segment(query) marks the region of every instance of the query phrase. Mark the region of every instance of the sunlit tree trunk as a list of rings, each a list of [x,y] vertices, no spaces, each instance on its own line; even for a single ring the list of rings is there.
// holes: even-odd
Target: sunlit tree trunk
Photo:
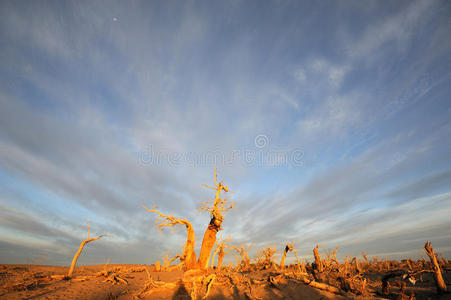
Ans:
[[[81,242],[79,247],[73,258],[67,277],[70,278],[72,277],[73,272],[75,268],[76,263],[85,245],[90,242],[95,241],[102,237],[106,236],[108,235],[101,235],[94,238],[90,238],[90,222],[89,224],[88,231],[88,235],[87,239],[86,239]]]
[[[159,220],[157,220],[158,227],[160,230],[164,227],[172,227],[178,225],[184,225],[186,229],[187,233],[187,239],[185,243],[183,258],[184,263],[185,267],[185,270],[193,269],[197,267],[196,260],[196,255],[194,250],[195,244],[195,233],[192,226],[190,222],[184,219],[174,217],[171,215],[165,215],[163,214],[155,208],[149,209],[143,205],[146,211],[156,213],[159,215]]]
[[[213,187],[203,184],[207,187],[216,190],[216,193],[212,208],[204,204],[210,203],[212,202],[204,202],[200,209],[206,210],[210,212],[211,216],[210,222],[207,228],[203,237],[200,254],[198,260],[198,266],[202,269],[208,268],[208,265],[211,254],[212,249],[215,244],[216,240],[216,234],[221,228],[223,220],[223,216],[222,213],[232,208],[234,204],[231,204],[227,207],[226,207],[228,203],[226,199],[221,199],[219,198],[222,191],[227,192],[229,191],[227,186],[226,186],[221,182],[217,183],[216,178],[216,168],[215,170],[214,177],[214,181],[215,187]]]
[[[433,249],[430,242],[429,241],[425,244],[424,248],[426,253],[429,257],[432,265],[434,273],[433,272],[435,282],[436,284],[438,293],[446,293],[447,291],[447,287],[442,276],[440,267],[438,263]]]
[[[185,269],[188,270],[196,268],[196,255],[194,250],[195,244],[195,234],[191,224],[187,225],[186,224],[187,235],[187,239],[185,244],[184,257]]]
[[[293,248],[294,247],[290,244],[287,244],[284,250],[281,261],[280,265],[281,269],[284,269],[285,267],[285,261],[287,253],[287,252],[292,250]]]
[[[227,243],[229,239],[229,237],[224,240],[223,239],[221,235],[220,239],[220,242],[216,242],[216,246],[217,245],[212,258],[211,264],[211,268],[213,268],[216,255],[218,255],[218,260],[217,269],[219,270],[221,269],[223,260],[225,255],[234,249],[227,245]],[[225,250],[225,249],[230,249],[226,251]]]
[[[205,269],[208,267],[208,263],[210,255],[211,255],[211,251],[216,241],[216,235],[217,233],[220,229],[220,223],[222,223],[223,222],[219,222],[213,217],[211,220],[210,224],[208,226],[203,238],[201,249],[199,256],[198,263],[200,268]]]
[[[207,269],[212,249],[216,241],[216,234],[221,229],[223,218],[223,212],[230,210],[233,206],[233,203],[229,203],[226,199],[219,198],[221,191],[228,192],[228,187],[221,182],[217,183],[216,180],[216,168],[215,171],[214,178],[215,188],[204,184],[207,187],[216,190],[216,195],[214,201],[210,201],[202,202],[200,209],[210,212],[211,217],[210,222],[204,235],[198,260],[196,263],[196,255],[194,251],[195,243],[195,234],[190,222],[184,219],[174,217],[171,215],[164,215],[155,208],[149,209],[143,205],[146,210],[150,212],[157,213],[162,220],[157,220],[157,223],[160,230],[164,227],[172,227],[178,225],[185,225],[187,232],[187,239],[185,244],[184,255],[185,270],[188,270],[196,268]]]
[[[217,268],[219,271],[222,267],[223,260],[226,253],[227,252],[221,251],[220,251],[218,255],[218,259]]]
[[[313,249],[313,253],[314,255],[315,261],[317,268],[318,271],[321,272],[323,271],[323,266],[320,255],[319,254],[318,245],[315,245],[317,246]]]

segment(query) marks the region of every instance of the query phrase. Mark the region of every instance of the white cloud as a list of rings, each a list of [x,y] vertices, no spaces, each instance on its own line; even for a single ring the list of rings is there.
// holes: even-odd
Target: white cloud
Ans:
[[[434,1],[413,1],[406,9],[401,11],[395,15],[382,19],[379,23],[372,25],[364,32],[363,36],[358,39],[349,45],[348,52],[351,60],[361,60],[359,59],[371,60],[375,57],[378,57],[378,52],[382,46],[388,43],[398,43],[398,47],[403,48],[405,43],[409,41],[409,38],[415,29],[430,13],[435,4]]]
[[[358,94],[340,97],[338,96],[335,97],[331,96],[323,103],[319,104],[318,107],[305,118],[298,122],[298,128],[303,137],[310,137],[326,133],[328,136],[343,135],[347,133],[350,127],[358,124],[362,119],[362,113],[358,101],[361,100]]]
[[[298,68],[300,69],[295,70],[293,75],[297,82],[302,84],[303,83],[306,81],[307,77],[305,70],[302,68]]]
[[[329,80],[331,83],[331,85],[337,88],[341,86],[342,82],[344,79],[349,69],[347,66],[332,66],[328,71],[328,76]]]
[[[305,89],[323,89],[331,94],[341,87],[342,83],[351,69],[347,64],[339,64],[326,60],[327,59],[317,57],[306,62],[305,67],[299,67],[293,72],[293,76],[297,83],[301,85]]]

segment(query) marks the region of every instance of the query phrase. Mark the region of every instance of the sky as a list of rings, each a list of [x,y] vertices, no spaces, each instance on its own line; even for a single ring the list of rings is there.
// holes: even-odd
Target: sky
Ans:
[[[424,243],[429,239],[438,253],[451,257],[451,21],[451,1],[287,1],[0,1],[0,263],[69,264],[79,244],[86,236],[90,221],[92,235],[111,234],[86,246],[78,264],[129,263],[150,264],[181,252],[186,236],[184,228],[156,230],[156,215],[145,211],[142,204],[191,221],[196,233],[197,254],[210,216],[197,210],[201,202],[212,200],[215,192],[201,185],[213,183],[213,168],[231,191],[228,196],[236,206],[225,214],[222,237],[231,236],[231,244],[251,246],[251,257],[267,245],[278,248],[278,259],[286,242],[294,242],[299,256],[308,258],[317,243],[323,252],[338,246],[338,257],[361,255],[362,250],[370,256],[397,258],[420,257]],[[225,260],[235,262],[232,255]]]

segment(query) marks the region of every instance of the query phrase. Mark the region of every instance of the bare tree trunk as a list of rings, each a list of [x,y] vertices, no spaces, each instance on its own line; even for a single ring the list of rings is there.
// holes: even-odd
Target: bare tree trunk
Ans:
[[[69,272],[67,276],[70,277],[72,277],[73,272],[77,261],[79,256],[81,253],[86,243],[86,241],[82,241],[77,252],[75,254],[73,258]]]
[[[195,242],[195,233],[190,223],[189,223],[187,224],[186,225],[187,235],[187,239],[185,244],[184,257],[185,270],[195,269],[196,265],[196,255],[194,250]]]
[[[218,222],[215,217],[213,217],[210,222],[204,235],[202,243],[201,249],[198,260],[198,264],[201,269],[205,269],[208,268],[208,264],[211,253],[211,251],[216,241],[216,235],[220,228],[220,223],[222,223],[223,222]]]
[[[433,267],[434,275],[434,279],[437,287],[437,291],[439,294],[448,292],[447,291],[447,287],[442,276],[440,267],[438,263],[433,249],[430,242],[428,241],[427,241],[424,246],[425,251],[428,256],[429,256],[431,263]]]
[[[223,241],[220,245],[219,250],[215,251],[215,255],[217,253],[218,255],[218,259],[217,270],[220,270],[222,266],[223,260],[226,254],[227,254],[233,250],[233,248],[228,249],[230,250],[224,251],[224,243]]]
[[[218,260],[217,269],[220,270],[222,266],[224,255],[225,257],[225,253],[226,252],[222,251],[220,252],[219,252],[218,256]]]
[[[229,192],[228,187],[221,182],[217,183],[216,176],[216,167],[214,170],[214,181],[215,187],[212,187],[205,184],[203,185],[209,188],[216,190],[215,198],[212,207],[208,206],[201,206],[200,210],[201,209],[205,210],[210,212],[211,218],[210,222],[204,234],[200,252],[198,260],[198,266],[202,269],[207,269],[212,249],[216,241],[216,234],[221,228],[223,220],[223,212],[230,210],[233,206],[233,203],[227,207],[228,201],[225,199],[221,199],[219,198],[222,191]]]
[[[298,272],[301,273],[305,273],[305,267],[304,262],[303,260],[302,266],[301,268],[301,264],[297,255],[296,249],[293,250],[297,263]]]
[[[161,272],[161,270],[162,270],[160,261],[156,261],[154,269],[154,272]]]
[[[165,271],[167,271],[169,264],[169,251],[167,251],[163,260],[162,270]]]
[[[288,250],[289,251],[293,250],[293,245],[289,244],[287,244],[284,250],[281,261],[280,265],[281,269],[284,269],[285,267],[285,261]]]
[[[280,265],[281,269],[284,269],[285,265],[285,260],[287,252],[288,252],[286,248],[285,249],[282,256]]]
[[[195,241],[195,233],[190,222],[184,219],[178,218],[171,215],[164,215],[154,207],[152,209],[148,209],[146,206],[142,205],[146,211],[156,213],[159,215],[159,220],[157,222],[159,230],[165,227],[171,227],[179,225],[185,225],[187,233],[187,239],[185,245],[183,256],[184,266],[185,264],[185,270],[188,270],[196,268],[196,255],[194,251]]]
[[[217,248],[213,253],[213,255],[210,261],[212,262],[210,263],[209,263],[211,268],[215,267],[214,266],[215,258],[218,253],[219,253],[220,249],[221,248]]]
[[[195,233],[190,222],[184,219],[178,218],[171,215],[164,215],[154,207],[152,209],[148,209],[146,206],[142,205],[146,211],[156,213],[160,216],[157,222],[159,230],[165,227],[171,227],[179,225],[185,225],[187,233],[187,238],[183,255],[183,259],[185,267],[185,270],[188,270],[196,268],[196,255],[194,251],[195,241]]]
[[[317,246],[313,249],[313,253],[314,255],[315,261],[317,268],[318,271],[321,272],[323,271],[323,267],[320,255],[319,254],[318,245],[315,245]]]
[[[102,237],[108,235],[101,235],[94,238],[89,238],[90,232],[90,222],[89,224],[88,231],[88,235],[87,239],[86,239],[80,243],[79,249],[78,249],[73,258],[67,277],[70,278],[72,277],[73,272],[75,268],[76,263],[84,247],[87,243],[97,240]]]

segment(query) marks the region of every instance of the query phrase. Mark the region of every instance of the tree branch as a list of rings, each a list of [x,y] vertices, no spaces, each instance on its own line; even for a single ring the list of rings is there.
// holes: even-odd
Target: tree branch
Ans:
[[[156,206],[155,206],[151,209],[147,208],[144,204],[142,206],[146,211],[156,213],[158,214],[158,218],[156,222],[159,230],[160,230],[164,227],[172,227],[178,225],[184,225],[187,227],[192,227],[191,223],[188,221],[184,219],[178,218],[171,215],[166,215],[161,213],[160,211],[156,210]]]

